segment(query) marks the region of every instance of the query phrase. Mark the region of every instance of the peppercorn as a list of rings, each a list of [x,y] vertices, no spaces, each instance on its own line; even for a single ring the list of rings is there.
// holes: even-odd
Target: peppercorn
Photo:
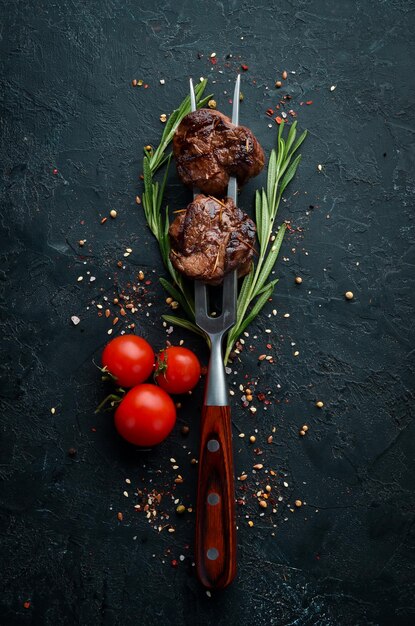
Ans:
[[[315,406],[320,409],[324,407],[324,403],[323,402],[319,400],[319,401],[316,402]]]
[[[181,428],[181,433],[183,436],[187,436],[189,434],[190,430],[189,426],[185,425]]]
[[[295,502],[295,506],[298,508],[302,506],[302,504],[303,504],[301,500],[297,499]]]
[[[71,447],[70,449],[69,447],[68,454],[71,458],[72,457],[76,456],[77,452],[77,450],[73,447]]]
[[[295,283],[297,284],[301,284],[303,281],[302,277],[298,276],[296,276],[295,279]]]
[[[253,435],[251,435],[249,439],[249,440],[251,443],[255,443],[256,439],[257,438]]]
[[[308,424],[307,426],[306,424],[302,426],[301,430],[305,431],[306,433],[309,429]]]
[[[347,300],[352,300],[354,296],[353,292],[349,291],[347,291],[344,295]]]
[[[306,432],[302,429],[299,431],[299,435],[301,436],[305,436]]]
[[[267,508],[267,502],[264,500],[260,500],[259,502],[259,506],[262,508]]]
[[[115,219],[117,216],[117,211],[113,209],[110,212],[110,214],[111,218]]]
[[[282,84],[282,82],[278,80],[278,81],[275,82],[275,87],[277,88],[281,88]]]

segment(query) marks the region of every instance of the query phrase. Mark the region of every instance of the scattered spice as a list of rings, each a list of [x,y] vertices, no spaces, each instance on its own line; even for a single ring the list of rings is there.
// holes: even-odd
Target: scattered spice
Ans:
[[[298,284],[302,284],[303,280],[302,277],[298,276],[296,276],[295,279],[295,283]]]
[[[355,297],[354,296],[353,292],[349,291],[348,291],[344,293],[346,300],[351,300]]]
[[[160,118],[159,118],[162,123],[165,123],[167,120],[167,115],[163,113],[163,114],[160,115]]]
[[[259,500],[259,506],[262,508],[267,508],[267,506],[268,506],[266,501],[264,500]]]
[[[77,453],[77,451],[74,447],[70,447],[68,451],[68,455],[71,457],[75,457]]]
[[[110,214],[111,218],[115,219],[117,216],[117,211],[113,209],[110,212]]]
[[[317,408],[322,409],[324,407],[324,403],[320,400],[316,402],[315,405]]]
[[[285,81],[287,79],[288,75],[287,71],[285,69],[282,73],[282,77]]]
[[[217,105],[217,102],[213,99],[212,99],[208,101],[208,107],[211,109],[216,109]]]
[[[117,515],[118,522],[119,521],[123,521],[123,514],[122,512],[118,512]]]
[[[186,507],[182,504],[181,504],[176,507],[176,513],[179,515],[181,515],[185,513],[186,511]]]
[[[301,500],[297,499],[295,502],[295,506],[298,508],[302,506],[302,504],[303,504]]]
[[[132,82],[132,86],[135,87],[136,87],[138,82],[137,79],[133,79]]]
[[[277,88],[281,88],[282,84],[283,83],[279,80],[275,82],[275,87]]]
[[[249,439],[249,440],[251,443],[255,443],[256,439],[257,438],[253,435],[251,435]]]

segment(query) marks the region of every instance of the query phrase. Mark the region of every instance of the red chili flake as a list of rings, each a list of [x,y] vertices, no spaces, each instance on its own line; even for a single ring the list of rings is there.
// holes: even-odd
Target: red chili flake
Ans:
[[[175,559],[174,558],[171,562],[171,566],[175,568],[178,567],[178,561]]]
[[[210,61],[212,65],[216,65],[217,63],[217,58],[215,57],[211,58],[210,57]]]
[[[278,116],[275,119],[276,122],[279,126],[282,122],[282,118]]]
[[[242,63],[241,68],[243,71],[247,71],[249,69],[247,65],[243,64]]]
[[[94,427],[92,427],[91,430],[92,432],[96,432],[96,428]]]
[[[101,224],[104,224],[108,219],[109,218],[105,217],[101,219]]]
[[[58,174],[58,169],[56,168],[53,169],[53,174],[56,175]]]
[[[259,393],[257,396],[258,400],[262,402],[263,401],[264,401],[266,397],[264,393]]]
[[[266,344],[267,349],[269,349],[269,351],[272,347],[272,345],[270,344]]]
[[[274,114],[274,110],[270,108],[268,109],[267,109],[266,113],[268,116],[272,116]]]
[[[23,607],[26,609],[30,608],[31,604],[30,601],[26,601],[23,603]]]
[[[150,86],[148,84],[144,84],[144,89],[146,89]]]
[[[145,283],[145,285],[151,285],[151,280],[146,280]]]
[[[313,100],[308,100],[310,101],[306,101],[306,105],[311,105],[313,102]]]

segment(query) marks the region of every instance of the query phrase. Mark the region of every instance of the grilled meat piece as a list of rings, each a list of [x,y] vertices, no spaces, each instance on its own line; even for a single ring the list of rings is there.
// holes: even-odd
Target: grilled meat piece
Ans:
[[[200,109],[185,116],[176,131],[173,140],[173,150],[176,161],[178,175],[186,185],[196,188],[202,192],[216,196],[223,196],[226,192],[230,176],[235,176],[240,186],[244,184],[248,179],[257,175],[263,169],[265,159],[263,150],[252,132],[244,126],[235,126],[228,117],[218,111],[207,109]]]
[[[243,211],[236,207],[231,198],[226,198],[222,201],[200,194],[190,203],[185,211],[180,213],[170,226],[169,233],[171,245],[170,259],[175,268],[191,279],[198,280],[214,285],[220,284],[227,273],[237,268],[238,275],[242,276],[249,272],[254,249],[256,227],[253,221]]]

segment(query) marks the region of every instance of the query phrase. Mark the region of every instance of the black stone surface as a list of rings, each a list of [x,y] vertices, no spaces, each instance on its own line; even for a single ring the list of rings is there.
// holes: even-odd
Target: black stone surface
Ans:
[[[2,70],[1,213],[2,237],[0,275],[3,294],[1,380],[1,624],[18,624],[175,624],[307,625],[414,624],[414,584],[415,531],[413,386],[414,196],[414,4],[405,0],[240,2],[148,2],[125,0],[39,2],[2,2],[1,55]],[[298,175],[280,210],[280,219],[292,220],[275,273],[281,278],[272,301],[250,330],[244,349],[232,370],[236,474],[248,470],[246,505],[238,507],[239,574],[232,588],[208,597],[194,577],[192,562],[194,512],[176,519],[171,494],[164,495],[162,504],[177,532],[158,531],[134,508],[136,486],[170,492],[176,474],[169,459],[174,456],[185,481],[173,493],[186,507],[195,503],[196,471],[189,461],[197,452],[202,388],[184,400],[174,434],[152,453],[137,452],[118,439],[109,414],[94,416],[94,408],[107,391],[91,359],[98,360],[111,323],[93,305],[135,280],[140,268],[151,281],[141,310],[129,317],[157,349],[167,339],[160,315],[169,311],[157,277],[165,272],[134,195],[140,194],[141,146],[158,141],[162,128],[158,115],[170,112],[186,93],[188,77],[208,76],[220,110],[230,112],[229,93],[241,62],[250,68],[243,75],[242,121],[253,129],[268,153],[275,143],[276,127],[264,112],[289,92],[300,128],[310,129]],[[283,496],[276,514],[259,515],[251,466],[258,461],[277,472],[274,491]],[[271,392],[268,410],[255,398],[256,415],[241,407],[239,385],[255,379],[257,392]],[[183,208],[190,197],[171,171],[167,196],[171,209]],[[181,338],[207,362],[206,348],[195,338],[177,330],[169,338],[177,343]],[[261,177],[243,188],[240,205],[248,211]],[[252,434],[256,428],[261,457],[237,433]],[[273,85],[284,68],[293,72],[280,92]],[[297,497],[308,504],[292,513],[289,508]],[[274,354],[275,364],[256,360],[264,352]],[[99,223],[112,209],[119,211],[117,219]],[[131,79],[143,79],[150,87],[132,88]],[[179,432],[184,422],[192,428],[186,440]],[[298,438],[299,426],[309,424],[307,437]],[[265,443],[273,425],[276,429],[273,444]],[[351,303],[342,296],[347,289],[356,295]],[[293,283],[296,273],[305,279],[300,287]],[[70,323],[72,314],[81,317],[78,327]],[[314,408],[316,399],[324,400],[324,410]],[[121,256],[127,246],[134,250],[129,258]],[[216,66],[208,57],[216,51]],[[78,239],[88,240],[81,251]],[[249,529],[246,514],[255,522]]]

